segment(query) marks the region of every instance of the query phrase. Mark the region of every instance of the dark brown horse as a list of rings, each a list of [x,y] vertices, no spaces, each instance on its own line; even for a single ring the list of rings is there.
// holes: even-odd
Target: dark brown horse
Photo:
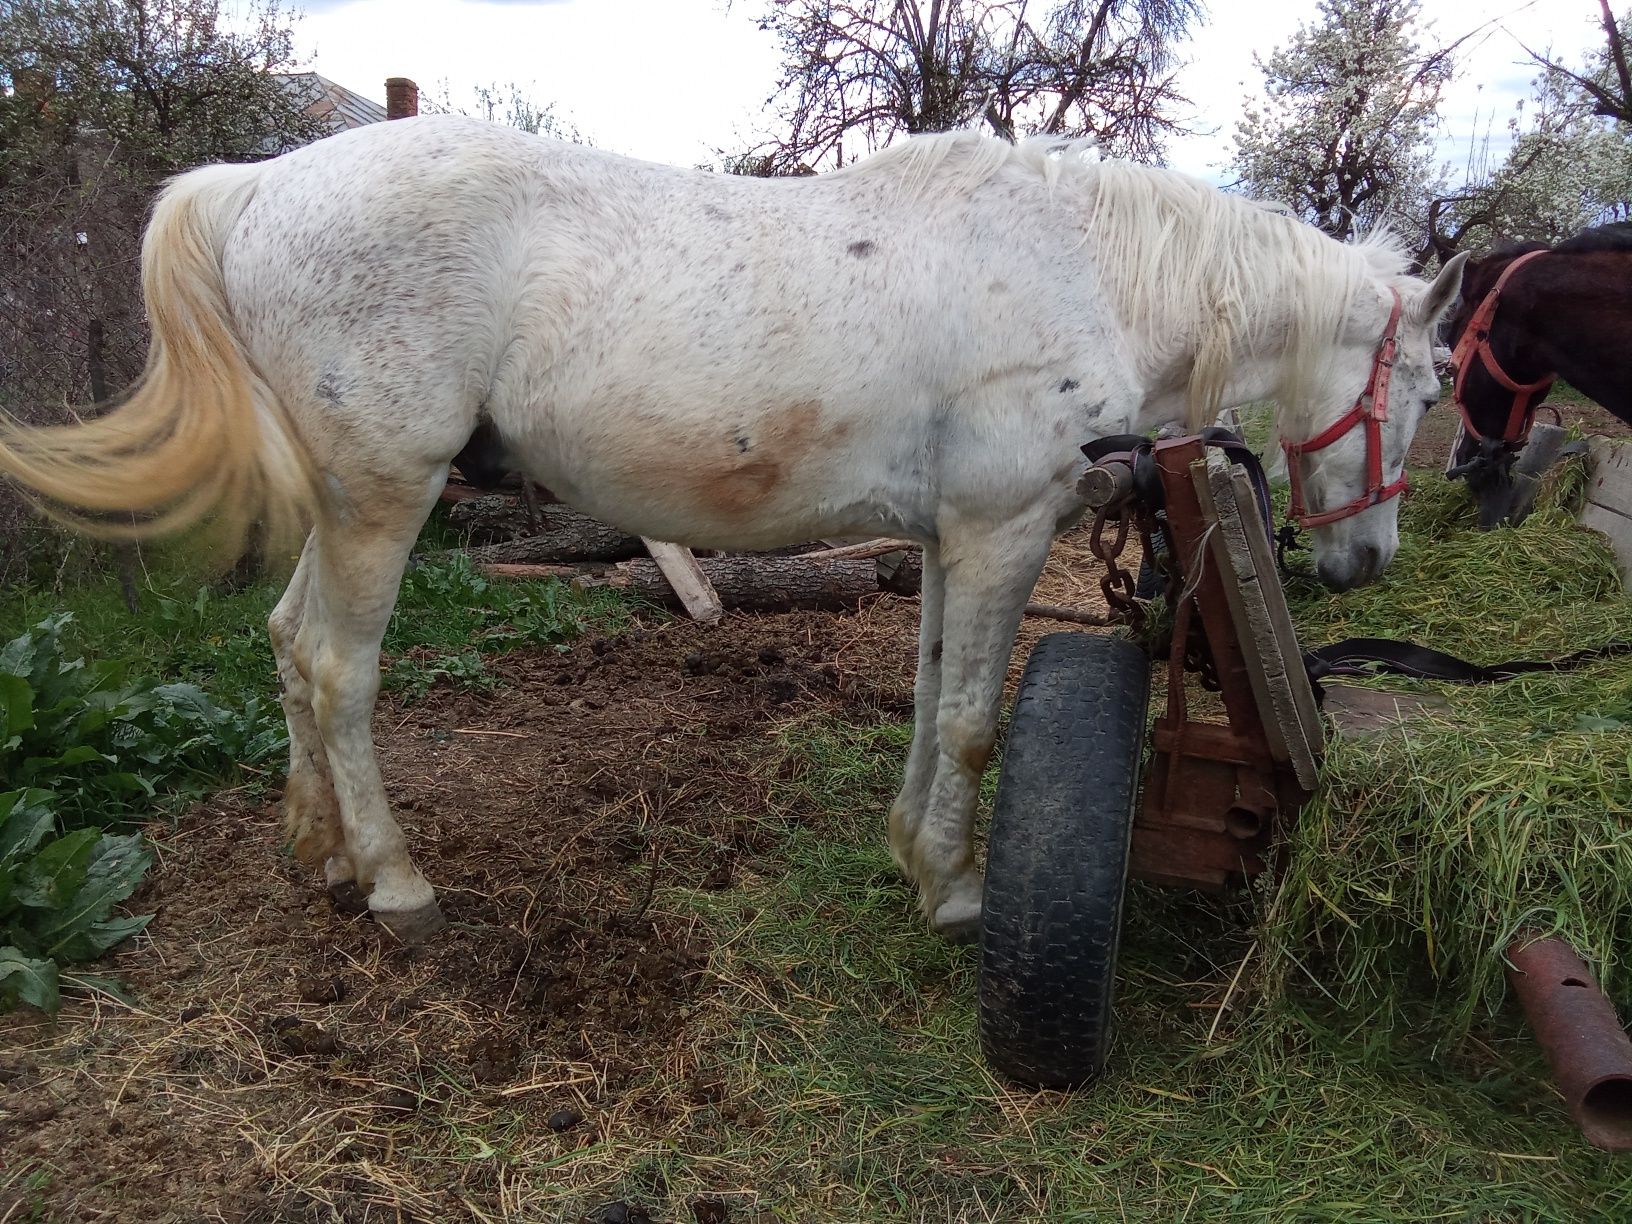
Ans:
[[[1514,462],[1523,447],[1536,413],[1555,379],[1561,378],[1623,420],[1632,423],[1632,222],[1592,228],[1554,247],[1533,241],[1503,248],[1465,265],[1459,303],[1446,328],[1455,351],[1456,401],[1464,425],[1448,474],[1466,480],[1480,508],[1480,526],[1489,528],[1504,520],[1514,501]]]

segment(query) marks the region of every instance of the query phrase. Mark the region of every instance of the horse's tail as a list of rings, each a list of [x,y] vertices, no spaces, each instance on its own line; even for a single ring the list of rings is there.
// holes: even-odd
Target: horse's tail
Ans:
[[[127,399],[103,415],[68,426],[30,427],[0,420],[0,470],[33,491],[53,516],[95,534],[132,539],[174,533],[209,518],[230,556],[236,556],[252,523],[280,543],[296,540],[317,504],[313,464],[285,410],[254,369],[233,326],[222,270],[224,242],[258,188],[259,167],[223,165],[192,171],[173,180],[163,191],[145,234],[142,251],[143,292],[152,332],[146,369]]]

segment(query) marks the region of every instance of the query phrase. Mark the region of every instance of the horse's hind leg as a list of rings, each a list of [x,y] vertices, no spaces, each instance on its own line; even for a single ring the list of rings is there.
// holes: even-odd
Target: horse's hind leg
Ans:
[[[432,889],[410,860],[405,838],[389,811],[371,736],[371,717],[379,687],[379,651],[410,549],[440,484],[433,479],[420,489],[360,494],[349,510],[324,518],[307,544],[312,570],[293,651],[299,667],[310,679],[310,705],[326,754],[344,840],[344,854],[375,918],[404,943],[419,942],[444,925]]]
[[[888,814],[889,847],[898,866],[908,881],[917,880],[915,841],[928,798],[938,756],[936,720],[940,699],[944,577],[937,548],[927,545],[923,552],[919,650],[914,692],[915,709],[913,735],[900,791]]]
[[[308,542],[283,595],[267,621],[274,654],[290,742],[290,759],[284,797],[286,835],[298,860],[308,865],[325,864],[328,885],[342,909],[357,909],[364,904],[354,879],[355,873],[344,847],[344,835],[327,755],[311,706],[312,687],[309,671],[295,651],[296,637],[303,619],[315,565],[316,548]]]
[[[980,781],[994,745],[1005,676],[1025,603],[1047,559],[1057,515],[1040,512],[1000,527],[972,526],[942,528],[940,554],[945,583],[939,704],[936,713],[937,749],[933,780],[912,850],[923,909],[935,931],[950,938],[972,938],[978,931],[983,880],[974,863],[973,831]]]

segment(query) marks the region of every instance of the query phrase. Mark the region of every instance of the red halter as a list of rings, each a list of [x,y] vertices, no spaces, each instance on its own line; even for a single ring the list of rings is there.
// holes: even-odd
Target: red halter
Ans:
[[[1533,398],[1557,377],[1553,372],[1530,384],[1520,384],[1505,373],[1491,349],[1489,336],[1502,291],[1508,281],[1519,268],[1548,251],[1540,250],[1522,255],[1510,263],[1475,311],[1457,344],[1452,357],[1455,370],[1453,396],[1466,433],[1475,440],[1484,440],[1484,436],[1474,426],[1464,400],[1464,383],[1471,364],[1469,355],[1477,355],[1488,375],[1513,394],[1513,402],[1500,440],[1514,446],[1526,441],[1535,413]]]
[[[1351,409],[1324,431],[1302,443],[1283,442],[1291,488],[1288,517],[1306,529],[1321,526],[1350,517],[1401,494],[1408,486],[1404,469],[1398,479],[1385,485],[1383,481],[1383,454],[1380,423],[1387,420],[1389,391],[1397,346],[1397,331],[1403,308],[1399,292],[1391,289],[1394,304],[1376,354],[1368,382]],[[1314,513],[1305,506],[1298,458],[1335,443],[1357,425],[1364,428],[1367,453],[1367,487],[1359,497],[1335,509]]]

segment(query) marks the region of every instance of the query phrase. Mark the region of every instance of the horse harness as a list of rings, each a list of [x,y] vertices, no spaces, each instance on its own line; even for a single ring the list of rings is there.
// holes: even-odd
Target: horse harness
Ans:
[[[1528,437],[1536,409],[1533,399],[1556,379],[1556,373],[1549,373],[1533,383],[1519,383],[1505,372],[1491,348],[1490,333],[1503,289],[1519,268],[1548,252],[1540,250],[1521,255],[1510,263],[1477,307],[1456,346],[1452,358],[1454,370],[1453,398],[1467,435],[1479,442],[1494,442],[1509,450],[1517,450]],[[1464,385],[1473,357],[1477,357],[1487,374],[1513,395],[1512,404],[1500,438],[1487,438],[1474,425],[1464,398]]]
[[[1326,525],[1353,516],[1405,492],[1409,481],[1402,465],[1400,477],[1384,484],[1381,423],[1388,419],[1389,390],[1398,346],[1397,332],[1402,312],[1401,294],[1391,289],[1393,303],[1386,328],[1375,355],[1368,382],[1348,412],[1314,437],[1298,444],[1281,440],[1287,463],[1291,491],[1287,517],[1304,528]],[[1363,428],[1367,454],[1367,486],[1359,496],[1342,506],[1319,512],[1311,511],[1305,502],[1298,459],[1333,444],[1357,427]]]

